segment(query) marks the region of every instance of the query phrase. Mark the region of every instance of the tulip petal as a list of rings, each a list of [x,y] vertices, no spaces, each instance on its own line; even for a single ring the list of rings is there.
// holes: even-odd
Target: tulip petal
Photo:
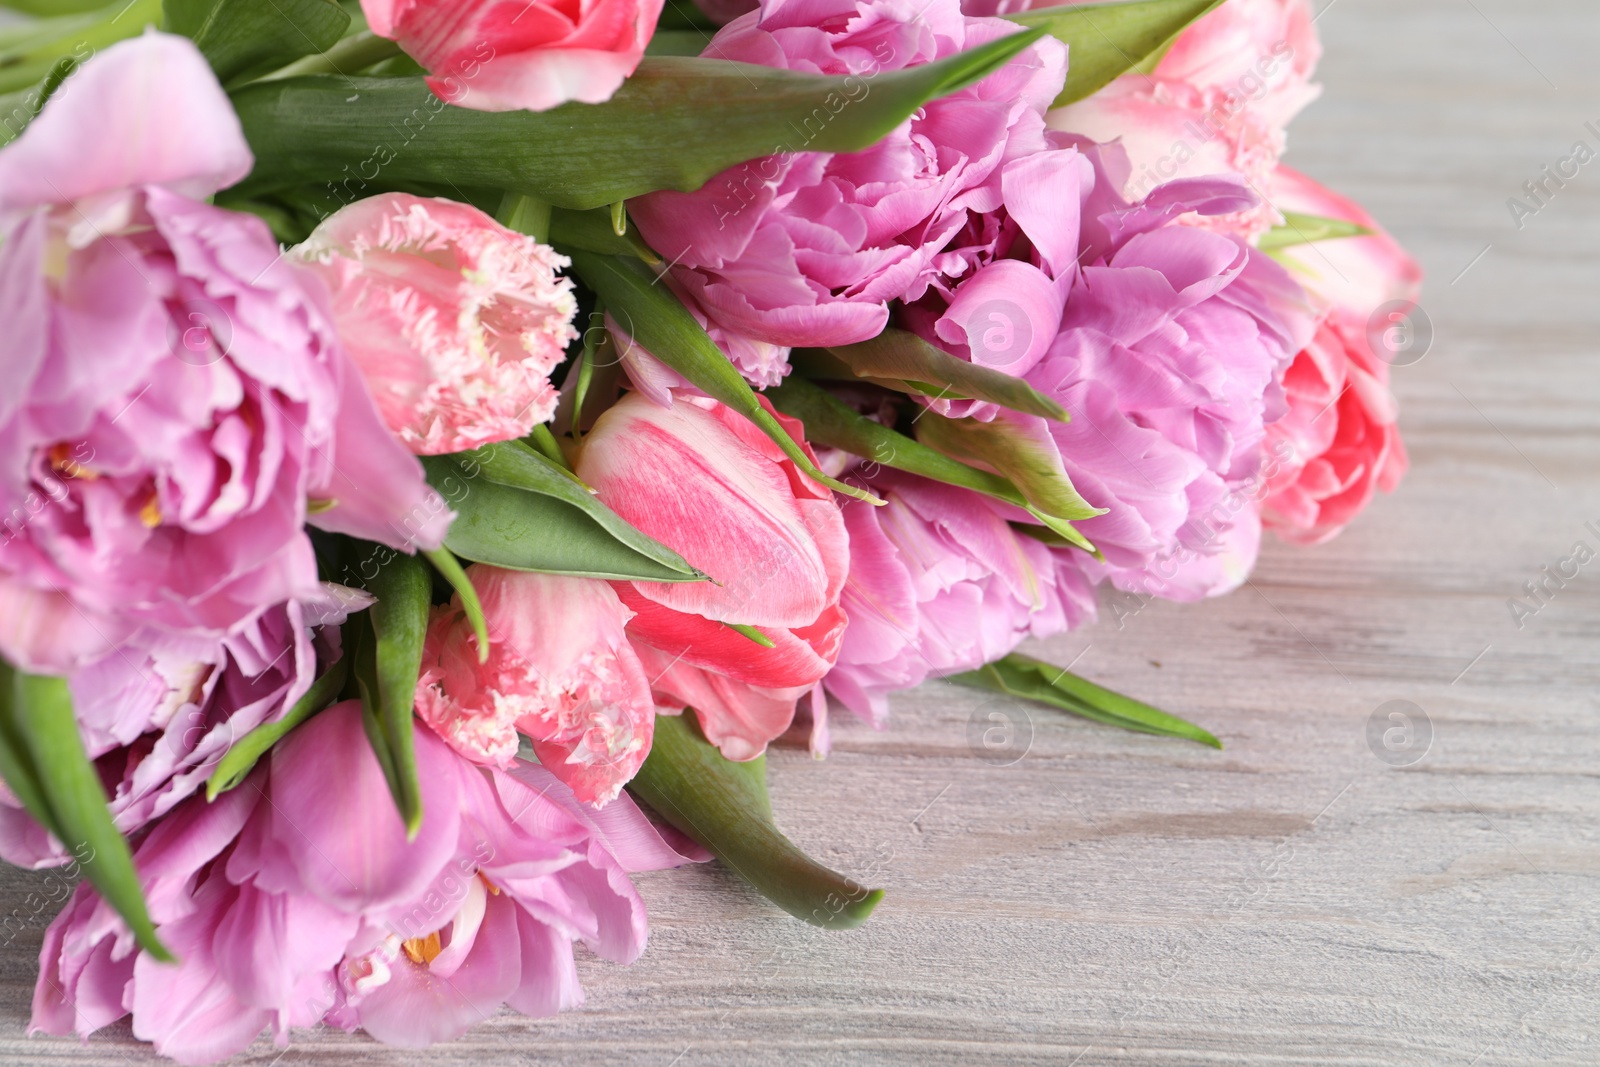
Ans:
[[[14,143],[0,152],[0,227],[6,227],[20,213],[42,205],[65,204],[142,185],[162,185],[199,200],[244,178],[254,161],[234,111],[206,60],[188,38],[159,33],[149,33],[111,46],[87,63]]]
[[[379,765],[363,732],[359,702],[346,701],[323,712],[295,731],[273,751],[271,792],[273,837],[292,855],[304,888],[329,903],[354,911],[404,904],[421,895],[455,851],[460,822],[457,759],[426,729],[416,729],[416,758],[423,791],[423,820],[415,839],[409,842]],[[263,887],[279,892],[285,885],[275,882]]]
[[[521,943],[517,928],[517,905],[503,895],[491,898],[468,957],[448,979],[435,974],[425,965],[415,964],[402,953],[393,961],[391,979],[367,995],[358,1007],[361,1026],[375,1039],[399,1047],[420,1048],[458,1037],[473,1025],[488,1020],[517,988],[522,976]]]

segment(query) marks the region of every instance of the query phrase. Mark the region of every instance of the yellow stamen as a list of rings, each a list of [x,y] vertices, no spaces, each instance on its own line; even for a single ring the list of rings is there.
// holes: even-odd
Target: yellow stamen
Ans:
[[[161,524],[163,517],[159,507],[159,499],[157,495],[153,494],[140,510],[139,516],[144,525],[148,528],[154,528]]]
[[[497,896],[501,894],[501,890],[488,879],[481,870],[477,872],[478,878],[482,881],[487,890],[492,894]]]
[[[68,478],[89,481],[98,478],[98,474],[71,458],[71,452],[67,443],[59,443],[52,447],[49,454],[52,470]]]
[[[413,963],[421,965],[430,964],[442,951],[440,932],[436,930],[423,938],[413,938],[405,940],[402,944],[403,950]]]

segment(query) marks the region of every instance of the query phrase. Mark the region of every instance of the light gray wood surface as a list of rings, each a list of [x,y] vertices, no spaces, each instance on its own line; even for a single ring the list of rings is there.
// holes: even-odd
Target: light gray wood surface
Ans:
[[[1269,546],[1252,586],[1221,602],[1158,606],[1033,650],[1208,725],[1226,741],[1226,751],[1131,735],[1030,708],[1032,745],[1020,762],[1003,767],[972,754],[968,720],[996,709],[1020,718],[1023,707],[937,684],[899,698],[889,732],[842,726],[826,763],[790,749],[772,757],[774,802],[793,837],[829,863],[889,889],[875,920],[856,933],[822,933],[789,919],[712,866],[641,877],[654,931],[646,957],[627,970],[583,958],[587,1006],[551,1021],[504,1014],[425,1058],[331,1031],[297,1033],[286,1052],[263,1041],[237,1062],[260,1064],[862,1064],[1600,1064],[1600,744],[1595,695],[1600,673],[1600,561],[1518,629],[1506,604],[1522,587],[1600,525],[1600,265],[1600,161],[1589,166],[1518,232],[1504,202],[1600,123],[1600,7],[1583,0],[1334,0],[1323,13],[1325,95],[1292,129],[1291,163],[1362,200],[1420,256],[1431,276],[1424,303],[1438,334],[1429,356],[1395,375],[1414,467],[1398,496],[1381,500],[1339,541],[1314,549]],[[151,1063],[123,1026],[89,1043],[23,1036],[43,919],[0,948],[0,1063]],[[1368,717],[1388,700],[1414,701],[1432,724],[1432,748],[1411,767],[1384,764],[1367,744]],[[38,875],[0,873],[0,910],[22,909]]]

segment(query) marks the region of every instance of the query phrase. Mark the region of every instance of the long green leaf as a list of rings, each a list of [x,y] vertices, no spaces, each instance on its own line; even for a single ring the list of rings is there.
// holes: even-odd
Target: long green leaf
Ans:
[[[970,489],[1025,510],[1069,542],[1089,553],[1097,550],[1071,524],[1070,518],[1048,513],[1031,504],[1020,488],[1006,477],[965,464],[943,452],[861,415],[819,386],[792,374],[782,385],[765,391],[776,408],[804,423],[808,439],[827,446],[841,449],[883,465],[948,484]],[[924,412],[918,421],[936,417]]]
[[[323,52],[338,43],[351,22],[351,16],[333,0],[165,0],[165,30],[192,38],[226,86],[275,70],[306,55]]]
[[[0,672],[0,720],[4,720],[3,765],[22,784],[17,796],[71,854],[79,858],[83,871],[102,898],[122,917],[143,949],[159,960],[171,962],[174,958],[159,939],[148,911],[130,848],[114,824],[100,777],[89,759],[79,734],[66,681],[62,678],[29,675],[5,666]]]
[[[1090,548],[1070,522],[1105,514],[1107,510],[1093,506],[1076,491],[1043,422],[1029,416],[1009,417],[1004,415],[986,423],[972,418],[951,419],[929,412],[917,419],[917,439],[947,455],[991,467],[1021,491],[1030,513],[1079,547]]]
[[[453,553],[442,548],[435,550],[423,550],[423,554],[452,588],[460,599],[462,607],[477,640],[479,663],[487,662],[489,646],[487,622],[482,605],[474,585]]]
[[[1069,69],[1064,89],[1054,102],[1055,107],[1086,98],[1122,74],[1142,67],[1152,58],[1160,55],[1187,26],[1219,5],[1223,0],[1116,0],[1110,3],[1076,4],[1048,7],[1006,16],[1010,20],[1031,28],[1042,29],[1069,45]]]
[[[764,392],[776,409],[804,423],[807,440],[830,447],[837,448],[880,464],[947,484],[970,489],[1020,507],[1026,507],[1026,501],[1018,490],[1002,477],[965,465],[852,409],[824,389],[803,378],[791,376],[780,385]]]
[[[1107,689],[1053,665],[1019,654],[1013,654],[975,671],[951,676],[946,680],[965,686],[998,692],[1051,705],[1079,716],[1132,731],[1192,740],[1220,749],[1223,745],[1214,735],[1200,727],[1141,702]]]
[[[770,438],[809,476],[834,490],[873,503],[882,503],[869,493],[836,480],[823,473],[762,404],[741,374],[666,286],[659,283],[646,267],[634,260],[571,249],[569,253],[578,274],[604,300],[610,312],[641,346],[707,394],[748,418]]]
[[[589,210],[660,189],[693,190],[730,166],[782,151],[855,152],[874,144],[931,99],[949,94],[990,74],[1042,34],[1023,31],[938,62],[868,77],[835,78],[716,60],[666,57],[647,58],[609,101],[599,104],[570,103],[545,112],[485,112],[447,106],[417,78],[315,76],[254,84],[235,93],[234,102],[257,163],[236,195],[300,185],[325,185],[326,210],[384,189],[491,188],[530,193],[557,207]]]
[[[372,630],[362,643],[362,658],[356,661],[356,675],[362,696],[366,728],[410,837],[414,837],[420,827],[423,814],[414,749],[413,711],[427,627],[432,583],[426,564],[419,556],[397,553],[379,569],[367,589],[377,598],[366,614]]]
[[[951,355],[910,332],[890,327],[872,340],[825,350],[856,377],[927,395],[983,400],[1016,410],[1063,422],[1070,416],[1059,403],[1033,389],[1024,380]]]
[[[261,725],[233,743],[214,769],[207,783],[206,797],[209,801],[243,783],[260,759],[280,740],[296,727],[336,701],[348,678],[350,657],[347,651],[314,681],[310,689],[278,720]]]
[[[637,530],[543,457],[518,442],[503,442],[460,455],[422,457],[431,484],[448,498],[458,515],[446,537],[446,548],[462,558],[506,568],[595,578],[673,582],[706,580],[706,576],[669,547]]]
[[[1348,221],[1294,212],[1284,212],[1285,224],[1276,226],[1261,236],[1259,246],[1261,250],[1270,252],[1307,243],[1340,238],[1373,235],[1373,230],[1360,224]]]
[[[650,755],[627,788],[674,826],[701,844],[748,884],[790,914],[813,925],[830,929],[851,929],[867,921],[883,896],[882,889],[870,889],[817,863],[796,846],[775,826],[766,784],[765,756],[746,762],[729,761],[703,737],[690,710],[679,716],[658,716]]]

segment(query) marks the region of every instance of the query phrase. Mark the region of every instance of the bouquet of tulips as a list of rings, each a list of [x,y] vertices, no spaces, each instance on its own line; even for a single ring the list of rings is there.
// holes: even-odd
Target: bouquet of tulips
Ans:
[[[883,894],[808,859],[773,824],[762,754],[781,737],[825,757],[840,713],[887,729],[891,695],[940,677],[1132,729],[1217,744],[1204,729],[1016,651],[1019,645],[1163,598],[1193,602],[1244,583],[1266,528],[1296,543],[1328,539],[1406,469],[1388,368],[1413,349],[1417,267],[1361,208],[1280,164],[1287,123],[1315,94],[1316,41],[1306,0],[1146,0],[1033,7],[984,0],[591,0],[0,0],[0,302],[7,386],[0,395],[0,856],[26,868],[66,867],[62,910],[45,932],[31,1028],[85,1036],[123,1017],[164,1056],[204,1064],[323,1023],[410,1047],[451,1039],[504,1006],[539,1017],[581,1002],[573,944],[625,965],[645,949],[647,916],[629,874],[716,858],[797,918],[842,929],[865,921]]]

